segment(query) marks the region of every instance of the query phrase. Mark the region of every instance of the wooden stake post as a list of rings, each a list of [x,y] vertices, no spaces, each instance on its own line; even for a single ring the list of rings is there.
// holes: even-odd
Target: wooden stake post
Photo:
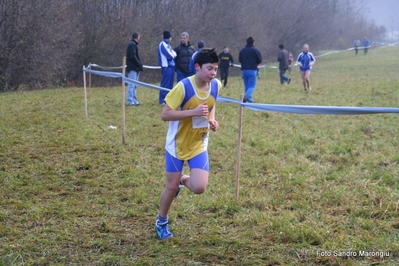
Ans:
[[[122,79],[122,144],[125,144],[125,100],[126,92],[125,87],[125,83]],[[124,57],[123,58],[122,72],[124,77],[126,76],[126,72],[125,68],[126,62],[126,56]]]
[[[89,71],[89,87],[88,94],[90,98],[91,89],[92,85],[92,75]],[[89,63],[89,68],[91,71],[91,63]]]
[[[84,97],[85,113],[86,119],[88,119],[88,113],[87,98],[86,80],[86,72],[84,70],[85,66],[83,64],[83,72],[84,88]]]
[[[238,201],[239,191],[239,185],[240,165],[241,150],[242,132],[242,121],[243,111],[243,107],[241,104],[239,107],[239,115],[238,134],[237,153],[236,175],[235,186],[235,197],[236,201]],[[241,93],[240,98],[241,103],[243,100],[243,96]]]

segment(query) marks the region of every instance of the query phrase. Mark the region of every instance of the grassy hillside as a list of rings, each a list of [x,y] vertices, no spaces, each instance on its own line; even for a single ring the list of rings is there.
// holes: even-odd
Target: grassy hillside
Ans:
[[[211,134],[210,145],[211,175],[207,191],[201,195],[194,195],[184,188],[174,203],[170,215],[170,227],[175,236],[172,240],[158,241],[153,226],[158,211],[159,197],[165,181],[164,164],[164,146],[167,124],[160,119],[162,107],[157,104],[157,91],[139,88],[138,95],[141,106],[126,108],[126,145],[121,145],[121,88],[91,88],[89,95],[89,120],[85,119],[82,87],[29,92],[0,94],[0,187],[0,265],[397,265],[399,261],[399,116],[395,114],[348,116],[263,113],[244,110],[240,197],[238,203],[234,199],[234,186],[237,138],[238,106],[218,103],[217,118],[221,126],[218,132]],[[277,70],[262,69],[254,98],[255,102],[280,104],[399,107],[399,77],[397,70],[399,47],[370,50],[368,56],[346,52],[318,59],[311,76],[312,90],[307,95],[303,91],[298,70],[293,69],[291,85],[280,86]],[[221,95],[238,98],[242,90],[242,79],[233,76]],[[107,127],[117,126],[116,130]]]

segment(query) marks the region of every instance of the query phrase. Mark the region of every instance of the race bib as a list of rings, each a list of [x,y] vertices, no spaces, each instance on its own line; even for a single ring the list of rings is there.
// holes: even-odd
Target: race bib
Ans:
[[[194,116],[193,118],[192,116],[192,121],[193,127],[194,129],[203,128],[207,128],[208,126],[208,121],[207,117],[201,116]]]

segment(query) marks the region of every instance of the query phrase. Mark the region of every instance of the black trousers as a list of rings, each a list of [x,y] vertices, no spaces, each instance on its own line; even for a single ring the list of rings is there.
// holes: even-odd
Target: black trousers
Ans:
[[[227,81],[229,73],[229,68],[219,68],[221,78],[222,82],[224,79],[224,86],[228,85],[227,84]]]

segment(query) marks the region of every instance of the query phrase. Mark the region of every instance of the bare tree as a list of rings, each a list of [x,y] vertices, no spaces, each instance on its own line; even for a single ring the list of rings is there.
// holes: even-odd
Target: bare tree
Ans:
[[[62,15],[67,13],[69,7],[68,3],[55,1],[50,2],[41,0],[35,1],[27,1],[9,0],[1,2],[0,8],[2,20],[0,20],[0,47],[1,51],[0,78],[0,89],[4,91],[11,89],[17,89],[22,86],[31,89],[45,86],[48,84],[60,84],[65,76],[67,70],[63,66],[68,60],[68,54],[76,50],[68,36],[70,26],[67,21],[67,17]],[[59,16],[53,16],[57,12]]]
[[[361,12],[365,10],[361,0],[253,0],[249,1],[235,0],[97,0],[34,1],[26,0],[0,0],[0,91],[13,90],[26,87],[30,89],[53,86],[62,86],[82,80],[81,66],[90,63],[96,63],[107,66],[120,66],[128,43],[133,32],[138,32],[142,36],[139,48],[142,61],[148,65],[157,65],[157,48],[165,28],[173,32],[172,46],[180,42],[179,34],[184,31],[189,32],[191,41],[194,46],[200,40],[205,40],[207,46],[217,48],[220,52],[224,45],[229,45],[233,55],[237,56],[247,37],[254,36],[256,46],[260,49],[266,62],[275,59],[278,43],[284,43],[287,49],[298,53],[305,42],[310,42],[312,50],[345,48],[351,46],[354,38],[361,38],[366,35],[373,40],[382,37],[386,30],[365,19]],[[141,75],[141,81],[159,81],[159,72],[148,70]],[[120,81],[97,77],[93,83],[98,85],[119,84]]]

